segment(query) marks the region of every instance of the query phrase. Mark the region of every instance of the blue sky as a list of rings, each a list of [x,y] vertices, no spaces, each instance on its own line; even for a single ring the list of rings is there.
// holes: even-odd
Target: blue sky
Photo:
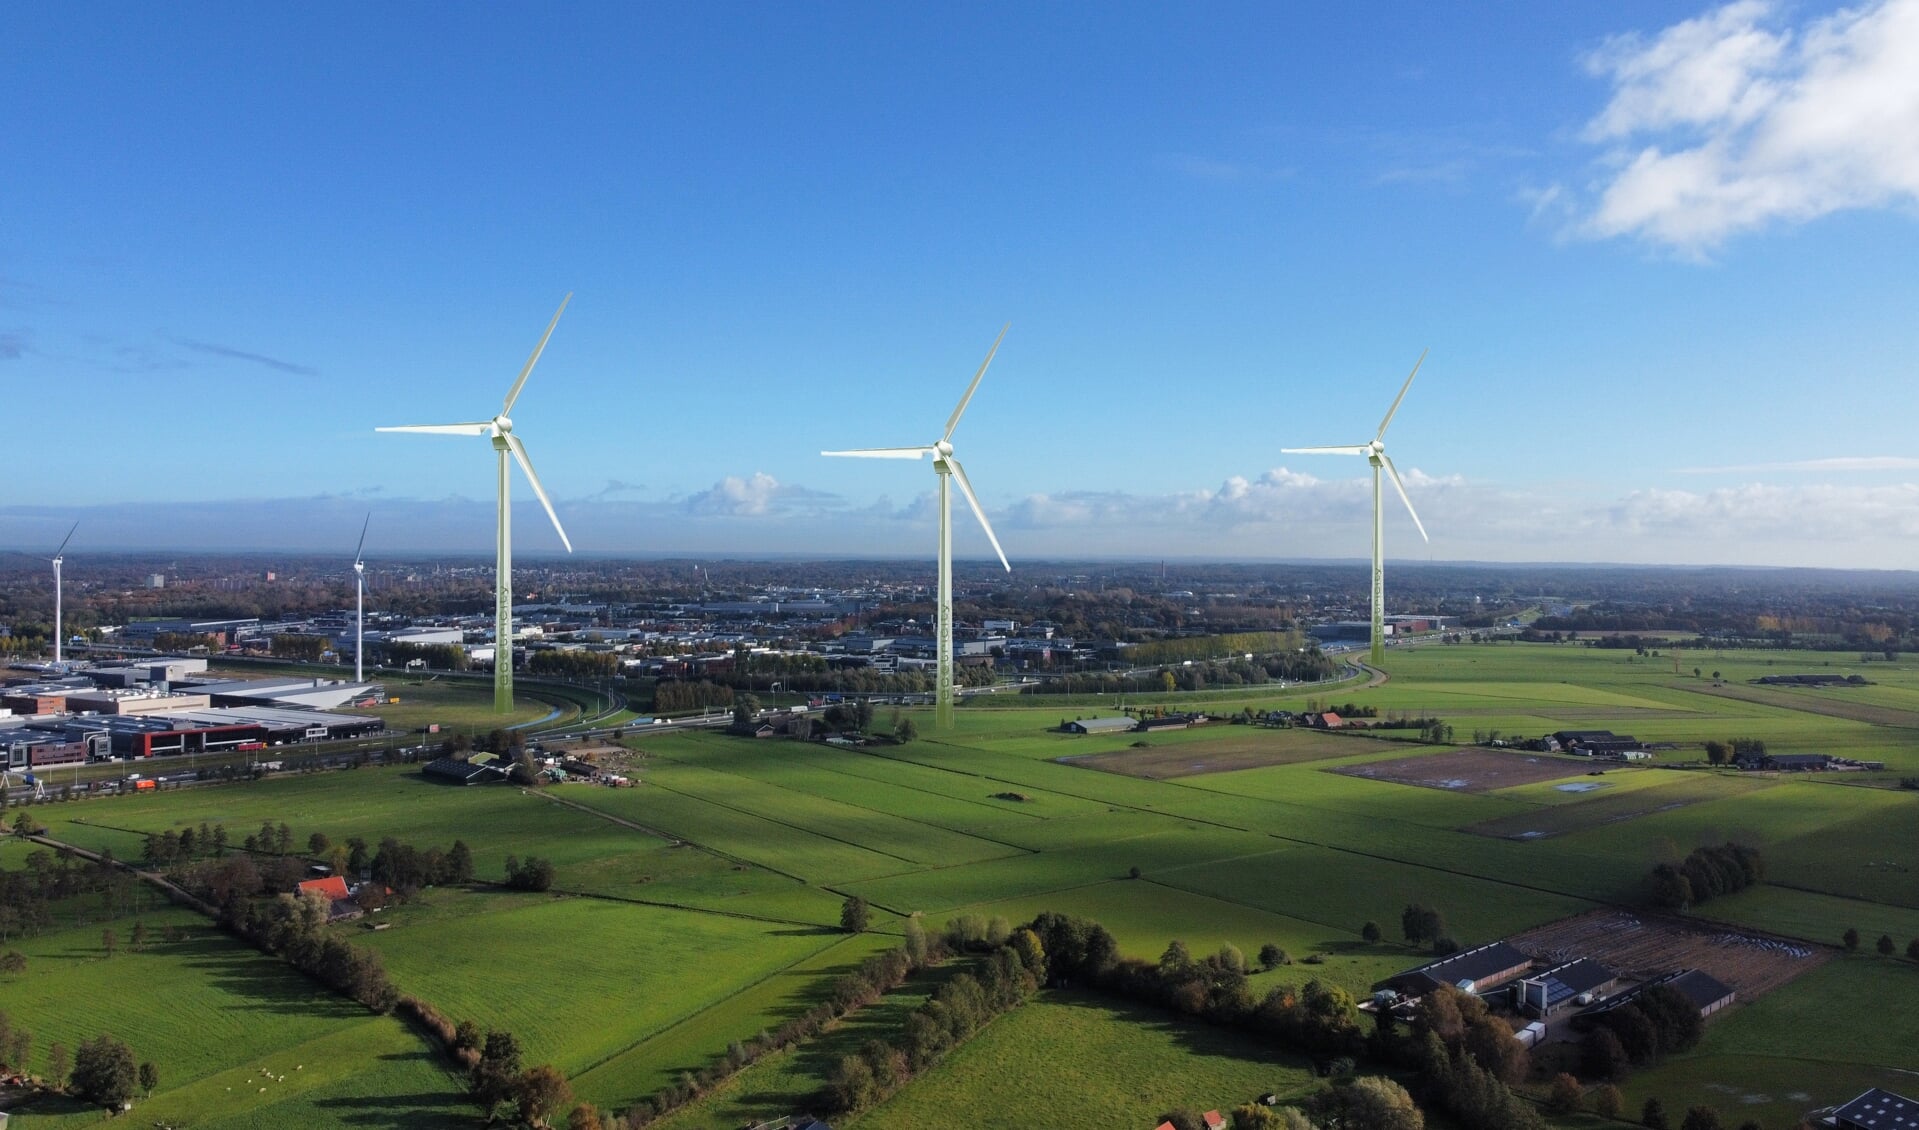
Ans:
[[[0,500],[0,545],[34,549],[80,517],[80,547],[349,548],[371,508],[374,548],[471,550],[491,544],[492,457],[483,440],[375,435],[373,426],[486,418],[567,291],[576,294],[513,418],[581,551],[931,553],[930,465],[820,459],[819,449],[930,442],[1002,324],[1013,327],[955,439],[1010,556],[1351,557],[1366,552],[1368,491],[1359,459],[1281,455],[1280,447],[1366,441],[1421,349],[1433,350],[1388,438],[1433,540],[1389,512],[1391,558],[1723,562],[1914,568],[1919,518],[1915,317],[1919,304],[1919,0],[1879,0],[1846,10],[1820,4],[1402,5],[795,5],[13,6],[0,82],[0,381],[13,427]],[[558,549],[523,483],[515,481],[519,553]],[[960,552],[988,552],[969,525]]]

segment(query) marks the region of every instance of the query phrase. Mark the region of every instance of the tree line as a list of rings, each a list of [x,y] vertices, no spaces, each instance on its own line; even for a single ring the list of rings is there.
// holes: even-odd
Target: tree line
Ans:
[[[1764,863],[1759,849],[1750,846],[1729,842],[1723,845],[1696,848],[1678,865],[1663,863],[1656,866],[1651,873],[1651,898],[1655,905],[1670,909],[1684,909],[1722,895],[1740,891],[1764,879]]]

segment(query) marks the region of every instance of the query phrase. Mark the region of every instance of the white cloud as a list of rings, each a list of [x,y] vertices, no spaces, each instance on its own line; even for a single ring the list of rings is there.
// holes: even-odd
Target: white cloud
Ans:
[[[838,496],[790,484],[784,484],[765,472],[756,472],[749,477],[726,476],[709,489],[694,494],[685,499],[682,505],[685,512],[692,515],[737,517],[788,516],[837,509]]]
[[[1742,474],[1784,472],[1832,473],[1919,470],[1919,457],[1893,456],[1851,456],[1715,467],[1681,468],[1679,474]]]
[[[1605,146],[1602,182],[1577,227],[1591,237],[1636,236],[1690,255],[1704,255],[1736,233],[1778,223],[1799,223],[1842,210],[1909,206],[1919,201],[1919,0],[1876,0],[1795,26],[1786,25],[1772,0],[1739,0],[1645,38],[1636,34],[1614,37],[1587,59],[1588,67],[1614,84],[1611,100],[1586,127],[1585,139]]]

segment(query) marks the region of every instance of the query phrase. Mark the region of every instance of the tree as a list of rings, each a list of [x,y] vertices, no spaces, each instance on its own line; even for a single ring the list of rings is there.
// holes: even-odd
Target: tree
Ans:
[[[597,1108],[592,1103],[582,1102],[573,1107],[567,1118],[568,1130],[604,1130],[605,1124]]]
[[[1161,1123],[1170,1123],[1177,1130],[1205,1130],[1203,1121],[1200,1116],[1189,1108],[1178,1108],[1162,1115],[1160,1119]]]
[[[740,694],[735,699],[733,705],[733,722],[735,726],[743,729],[752,725],[758,718],[761,708],[760,700],[752,694]]]
[[[1378,923],[1369,920],[1362,925],[1361,935],[1363,940],[1369,943],[1376,943],[1381,940],[1382,932]]]
[[[82,1043],[77,1050],[72,1075],[72,1088],[81,1097],[102,1106],[116,1109],[132,1096],[138,1080],[134,1058],[130,1048],[110,1035],[102,1034],[93,1040]]]
[[[857,934],[865,932],[868,927],[870,914],[868,904],[864,898],[854,895],[847,898],[843,904],[840,917],[840,926],[844,932]]]
[[[1270,971],[1291,962],[1286,951],[1275,943],[1270,942],[1263,945],[1259,951],[1258,959],[1263,970]]]
[[[1710,764],[1715,765],[1723,765],[1731,761],[1731,748],[1724,743],[1714,740],[1709,740],[1704,743],[1704,749]]]
[[[1586,1037],[1582,1057],[1582,1070],[1587,1077],[1599,1080],[1622,1080],[1628,1072],[1631,1060],[1619,1037],[1611,1027],[1595,1027]]]
[[[911,717],[903,717],[895,727],[894,736],[896,741],[901,744],[909,743],[917,739],[918,733],[916,724]]]
[[[839,1110],[850,1113],[863,1109],[877,1097],[877,1089],[871,1066],[863,1056],[848,1055],[843,1057],[829,1075],[827,1087],[833,1103]]]
[[[1368,1128],[1368,1130],[1424,1130],[1424,1116],[1403,1086],[1383,1076],[1363,1076],[1342,1091],[1348,1116],[1343,1124]]]
[[[526,1071],[514,1082],[513,1095],[522,1120],[537,1128],[547,1126],[547,1117],[573,1098],[570,1086],[562,1073],[551,1064],[540,1064]]]
[[[508,1031],[488,1030],[480,1057],[472,1070],[471,1086],[482,1107],[490,1110],[500,1102],[508,1098],[521,1071],[521,1051],[515,1037]]]
[[[0,973],[9,976],[17,976],[27,971],[28,961],[24,954],[16,950],[9,950],[0,955]]]
[[[1706,1105],[1695,1105],[1689,1109],[1683,1121],[1681,1130],[1723,1130],[1723,1124],[1716,1109]]]
[[[1877,943],[1877,949],[1880,954],[1886,956],[1894,956],[1897,946],[1889,934],[1882,934]]]
[[[323,832],[315,831],[309,836],[308,843],[309,854],[316,857],[320,857],[326,855],[331,845],[329,837]]]
[[[1438,910],[1418,904],[1409,904],[1402,913],[1402,932],[1406,940],[1416,945],[1437,940],[1445,934],[1446,930],[1443,916]]]
[[[159,1075],[157,1067],[152,1061],[141,1062],[138,1068],[138,1080],[141,1088],[145,1095],[150,1098],[159,1081]]]
[[[1582,1098],[1582,1090],[1578,1079],[1570,1074],[1562,1072],[1554,1076],[1545,1109],[1553,1115],[1567,1115],[1579,1111]]]
[[[102,932],[101,939],[102,947],[107,957],[111,958],[114,954],[117,942],[116,934],[111,927],[105,927]]]
[[[48,1073],[51,1085],[56,1090],[66,1087],[69,1071],[69,1054],[65,1044],[55,1041],[48,1049]]]
[[[1860,944],[1860,935],[1856,927],[1849,927],[1845,932],[1842,939],[1845,949],[1849,952],[1856,952]]]
[[[1642,1109],[1640,1120],[1641,1125],[1651,1130],[1671,1130],[1663,1105],[1657,1097],[1648,1098]]]
[[[1623,1096],[1616,1085],[1608,1082],[1600,1085],[1593,1090],[1592,1095],[1594,1112],[1605,1119],[1617,1119],[1623,1109]]]
[[[1909,941],[1906,950],[1906,955],[1909,960],[1919,962],[1919,937],[1916,937]]]
[[[148,939],[148,932],[142,921],[136,919],[131,929],[129,937],[129,946],[135,952],[142,952]]]

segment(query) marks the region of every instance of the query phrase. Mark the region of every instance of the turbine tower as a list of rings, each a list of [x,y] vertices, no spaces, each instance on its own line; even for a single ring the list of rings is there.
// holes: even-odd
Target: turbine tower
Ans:
[[[515,435],[509,414],[573,294],[569,292],[505,397],[501,412],[488,421],[435,425],[420,425],[375,428],[379,432],[488,436],[496,452],[498,509],[496,587],[495,712],[505,714],[513,710],[513,672],[509,454],[517,461],[552,522],[569,554],[572,546],[531,463],[522,441]]]
[[[54,630],[54,664],[63,663],[63,592],[62,569],[64,557],[64,550],[77,528],[77,521],[70,530],[51,560],[55,580],[56,600]]]
[[[356,552],[353,568],[356,575],[356,668],[355,683],[363,682],[364,608],[364,563],[362,554],[365,538],[370,521],[370,512],[363,524],[363,531]]]
[[[1430,540],[1414,509],[1401,479],[1385,449],[1383,438],[1426,355],[1424,350],[1382,421],[1372,441],[1362,445],[1282,449],[1282,453],[1311,454],[1347,454],[1365,456],[1371,466],[1372,478],[1371,661],[1375,666],[1383,662],[1384,632],[1383,519],[1381,472],[1382,466],[1391,479],[1423,539]]]
[[[1011,323],[1002,330],[947,422],[941,437],[931,445],[910,447],[824,451],[823,456],[915,460],[930,454],[938,481],[938,577],[936,631],[936,725],[943,730],[952,729],[954,699],[951,523],[950,484],[957,484],[1007,572],[1011,568],[962,467],[954,455],[953,434]]]

